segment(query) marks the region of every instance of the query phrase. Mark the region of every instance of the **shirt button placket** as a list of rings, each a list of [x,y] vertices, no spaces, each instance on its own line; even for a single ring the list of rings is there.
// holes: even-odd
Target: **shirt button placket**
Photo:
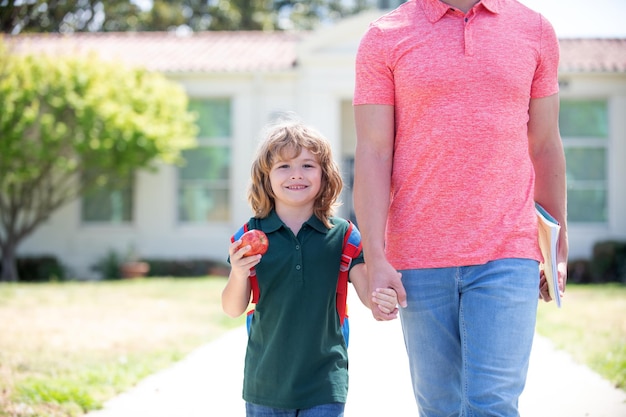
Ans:
[[[300,243],[295,245],[296,257],[295,274],[298,281],[303,282],[302,265],[302,254],[301,247]]]
[[[471,23],[474,16],[474,12],[470,11],[464,18],[464,29],[465,51],[465,56],[473,56],[473,43],[471,27]]]

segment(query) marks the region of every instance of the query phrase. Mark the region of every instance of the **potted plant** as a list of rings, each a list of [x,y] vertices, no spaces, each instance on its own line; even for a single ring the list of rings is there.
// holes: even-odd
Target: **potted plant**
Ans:
[[[126,279],[144,277],[148,274],[150,268],[148,262],[141,261],[134,247],[131,247],[125,260],[121,263],[120,268],[120,273],[121,277]]]

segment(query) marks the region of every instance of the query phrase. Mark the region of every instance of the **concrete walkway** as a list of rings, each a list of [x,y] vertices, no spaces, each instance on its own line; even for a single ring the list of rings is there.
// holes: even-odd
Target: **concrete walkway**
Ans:
[[[245,411],[241,393],[246,337],[245,328],[237,328],[214,342],[201,347],[170,368],[148,377],[133,389],[109,401],[102,410],[89,413],[89,417],[245,417]],[[399,320],[391,322],[376,322],[352,294],[350,302],[351,325],[350,358],[350,389],[345,413],[347,417],[371,415],[400,417],[418,415],[412,393],[407,359],[403,344]],[[521,417],[626,417],[626,392],[616,389],[608,382],[586,367],[577,364],[564,352],[555,350],[547,339],[537,336],[534,343],[526,390],[520,400]]]

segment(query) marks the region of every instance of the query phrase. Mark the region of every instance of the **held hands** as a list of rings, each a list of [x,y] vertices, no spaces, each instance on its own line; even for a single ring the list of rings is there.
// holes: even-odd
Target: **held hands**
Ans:
[[[396,291],[392,288],[378,288],[371,294],[372,308],[377,308],[383,313],[395,319],[399,311],[397,307],[398,303],[398,299]]]
[[[397,318],[398,312],[397,306],[406,307],[406,293],[401,280],[402,275],[397,271],[386,260],[382,262],[373,262],[369,263],[367,272],[369,280],[369,285],[372,292],[372,306],[371,310],[375,319],[379,321],[387,321]]]

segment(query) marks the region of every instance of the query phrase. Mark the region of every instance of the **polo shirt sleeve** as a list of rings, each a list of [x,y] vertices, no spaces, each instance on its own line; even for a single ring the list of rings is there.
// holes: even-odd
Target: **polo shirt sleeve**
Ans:
[[[387,50],[385,43],[385,36],[381,29],[375,26],[371,25],[361,40],[358,48],[356,57],[355,80],[355,88],[353,102],[354,105],[371,104],[394,105],[394,80],[392,68],[389,65]]]
[[[350,269],[356,265],[366,262],[364,260],[364,254],[362,249],[357,256],[353,258],[350,267]],[[358,226],[354,225],[355,228]]]
[[[550,96],[559,92],[558,79],[558,69],[560,54],[558,40],[554,28],[545,17],[541,16],[541,32],[539,58],[531,89],[531,98],[538,98]]]
[[[350,268],[354,267],[354,266],[365,262],[364,259],[363,255],[363,251],[361,251],[360,255],[353,259]]]

